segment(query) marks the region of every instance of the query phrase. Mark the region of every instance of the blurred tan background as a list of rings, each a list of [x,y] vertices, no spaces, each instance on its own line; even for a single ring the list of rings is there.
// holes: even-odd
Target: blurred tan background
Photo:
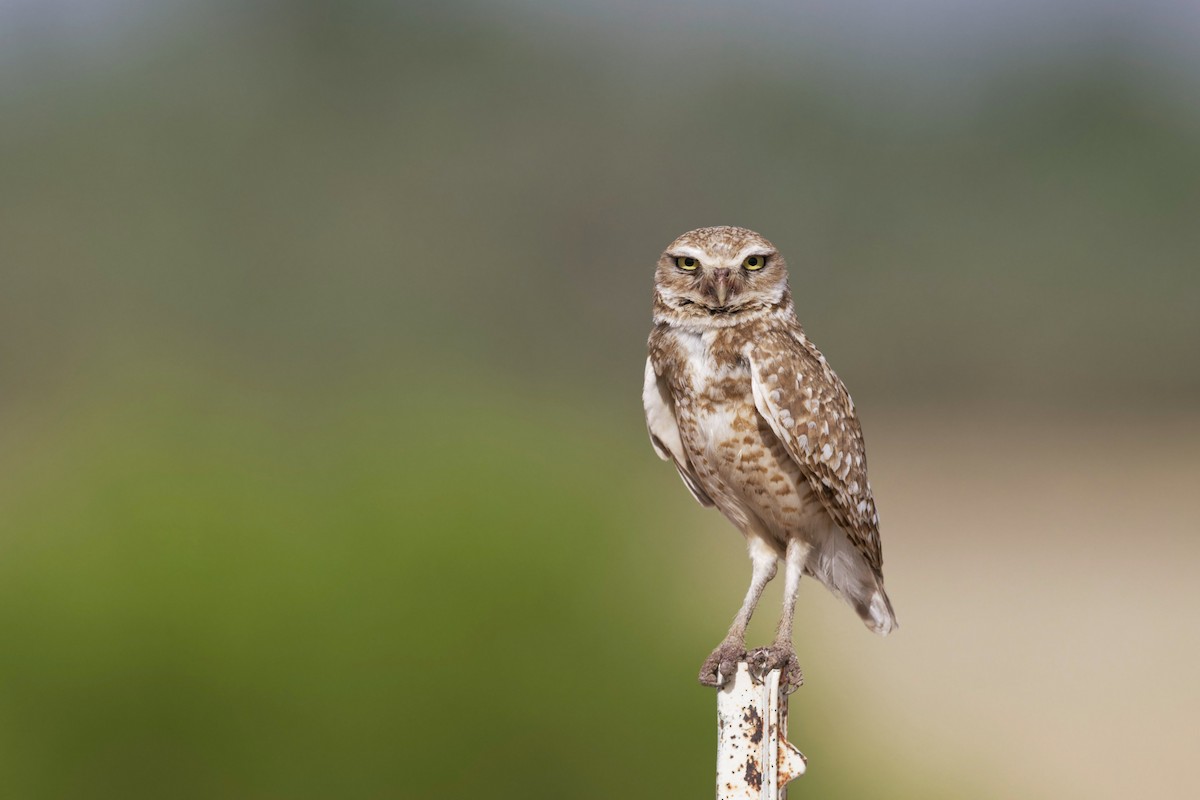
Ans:
[[[788,257],[800,317],[853,392],[866,430],[899,633],[881,641],[814,583],[802,587],[796,641],[809,684],[792,698],[792,738],[811,759],[793,797],[1194,798],[1200,640],[1196,498],[1200,454],[1200,11],[1175,2],[826,3],[475,3],[0,0],[0,796],[20,798],[582,798],[711,796],[714,701],[694,676],[739,604],[750,571],[739,536],[717,515],[699,508],[646,442],[639,397],[654,259],[672,237],[697,225],[742,224],[768,235]],[[750,633],[765,643],[777,615],[775,586]]]

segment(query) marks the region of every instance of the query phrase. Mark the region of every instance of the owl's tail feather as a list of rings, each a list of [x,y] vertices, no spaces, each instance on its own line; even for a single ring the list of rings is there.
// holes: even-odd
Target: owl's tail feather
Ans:
[[[871,630],[885,636],[899,626],[883,584],[882,578],[845,534],[831,525],[824,537],[819,539],[804,568],[852,606]]]
[[[873,631],[881,635],[886,636],[898,627],[898,622],[886,592],[880,584],[864,603],[857,604],[856,609],[867,626]]]

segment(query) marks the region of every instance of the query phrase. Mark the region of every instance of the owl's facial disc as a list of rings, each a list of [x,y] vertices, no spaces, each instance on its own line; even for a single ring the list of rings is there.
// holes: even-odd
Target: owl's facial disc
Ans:
[[[661,255],[656,270],[655,285],[657,298],[676,320],[705,324],[711,321],[720,326],[736,324],[746,315],[778,304],[787,293],[787,267],[772,243],[752,231],[734,227],[713,227],[693,230],[677,238]]]
[[[665,260],[673,267],[676,291],[672,293],[687,304],[702,306],[711,312],[723,312],[735,310],[743,304],[745,293],[754,288],[759,279],[757,275],[769,263],[772,253],[756,251],[747,255],[740,253],[733,257],[721,256],[696,251],[692,248],[682,248],[678,251],[667,251]]]

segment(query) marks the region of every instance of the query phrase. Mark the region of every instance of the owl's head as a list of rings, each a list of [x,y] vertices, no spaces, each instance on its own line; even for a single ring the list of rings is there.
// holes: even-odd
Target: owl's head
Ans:
[[[787,265],[774,246],[761,235],[744,228],[721,226],[700,228],[684,234],[671,243],[659,258],[655,279],[656,298],[666,313],[678,320],[732,324],[748,313],[776,307],[788,299]]]

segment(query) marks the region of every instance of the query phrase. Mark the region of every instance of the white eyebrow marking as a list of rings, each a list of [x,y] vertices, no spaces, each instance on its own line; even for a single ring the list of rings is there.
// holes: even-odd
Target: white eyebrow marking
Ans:
[[[670,256],[677,257],[691,257],[703,264],[708,260],[705,250],[688,245],[681,245],[668,251]]]
[[[751,244],[741,249],[732,260],[739,264],[747,257],[751,255],[758,255],[763,257],[767,260],[777,254],[761,244]]]

